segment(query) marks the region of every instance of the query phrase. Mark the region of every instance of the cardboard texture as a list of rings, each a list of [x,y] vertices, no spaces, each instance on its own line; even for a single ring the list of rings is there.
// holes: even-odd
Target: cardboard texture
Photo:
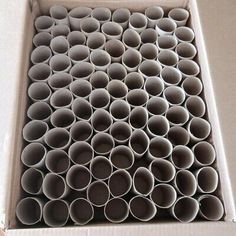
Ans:
[[[1,117],[0,128],[0,152],[2,168],[1,175],[1,196],[0,200],[1,228],[5,230],[7,235],[50,235],[73,235],[77,234],[84,235],[144,235],[142,234],[153,235],[159,232],[163,235],[177,234],[206,235],[213,233],[217,235],[233,235],[236,231],[236,225],[231,222],[236,220],[235,208],[236,200],[236,177],[235,170],[236,164],[234,155],[235,151],[236,130],[235,119],[236,109],[234,95],[234,78],[236,74],[234,63],[236,56],[236,50],[234,43],[236,37],[232,31],[232,26],[236,19],[235,11],[236,3],[232,0],[223,4],[220,0],[209,3],[203,0],[149,1],[143,3],[139,1],[67,1],[25,0],[12,2],[0,2],[0,9],[4,9],[0,17],[1,23],[1,31],[5,33],[0,45],[3,61],[1,65],[1,74],[4,80],[0,96]],[[170,8],[181,6],[189,9],[192,16],[192,24],[196,34],[196,42],[199,54],[199,58],[210,117],[213,128],[213,137],[217,154],[217,164],[219,169],[222,191],[226,214],[224,222],[197,222],[186,225],[174,222],[163,222],[152,224],[133,223],[113,226],[103,224],[81,227],[54,229],[10,229],[15,227],[15,206],[19,198],[20,186],[20,165],[19,154],[21,150],[21,130],[24,123],[24,116],[26,103],[27,73],[29,66],[29,57],[32,45],[33,29],[33,20],[38,12],[44,13],[48,11],[49,7],[57,2],[71,8],[78,5],[91,7],[106,6],[112,9],[119,7],[127,7],[133,10],[143,10],[147,7],[155,4]],[[10,17],[9,12],[15,12]]]

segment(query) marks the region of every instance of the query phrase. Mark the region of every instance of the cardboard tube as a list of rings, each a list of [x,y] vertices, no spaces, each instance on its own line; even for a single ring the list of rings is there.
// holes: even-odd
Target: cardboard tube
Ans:
[[[124,82],[128,88],[130,90],[137,89],[141,89],[143,87],[144,83],[144,79],[142,75],[140,73],[136,72],[132,72],[128,73],[124,80]]]
[[[62,72],[60,73],[53,74],[49,79],[48,82],[49,86],[53,89],[51,90],[57,90],[61,88],[68,88],[70,84],[71,84],[73,79],[71,75],[67,73]]]
[[[197,182],[194,176],[191,172],[187,170],[182,169],[178,171],[177,171],[176,175],[174,179],[173,184],[175,187],[178,193],[182,195],[187,196],[189,197],[194,195],[196,193],[197,187]]]
[[[155,160],[158,158],[166,158],[170,156],[172,152],[172,145],[169,140],[165,138],[160,136],[156,136],[150,140],[150,142],[148,150],[148,159],[151,160]]]
[[[135,107],[130,113],[129,118],[129,122],[130,126],[134,129],[144,129],[146,127],[148,120],[148,113],[144,107]]]
[[[44,63],[48,63],[49,60],[52,55],[50,48],[46,46],[39,46],[37,47],[32,51],[31,56],[31,61],[33,64]]]
[[[110,96],[107,90],[102,88],[94,90],[93,90],[90,95],[89,100],[90,103],[94,109],[102,108],[107,109],[110,103]]]
[[[124,199],[120,198],[112,198],[114,199],[110,199],[106,204],[104,208],[104,214],[106,218],[106,219],[112,223],[119,223],[124,222],[127,218],[129,214],[129,206],[128,204]]]
[[[137,71],[138,67],[142,60],[142,56],[141,56],[140,52],[135,49],[131,48],[129,48],[123,53],[122,58],[122,63],[126,68],[128,72],[132,72]]]
[[[147,123],[147,133],[150,137],[161,136],[166,136],[168,132],[170,127],[169,128],[169,123],[166,117],[159,115],[155,115],[151,117],[150,117]]]
[[[153,28],[154,28],[157,22],[157,20],[163,18],[164,14],[164,13],[163,9],[159,6],[153,6],[146,8],[145,13],[146,18],[147,16],[148,22],[148,27]]]
[[[176,219],[181,222],[186,223],[188,223],[194,220],[196,217],[198,213],[199,209],[199,205],[197,200],[191,197],[183,196],[184,197],[179,197],[174,204],[171,209],[171,212],[175,219]]]
[[[28,142],[43,142],[45,136],[49,129],[48,124],[40,120],[32,120],[25,125],[23,129],[23,139],[27,141]]]
[[[89,80],[89,79],[94,72],[95,68],[94,67],[91,63],[87,62],[84,62],[82,61],[77,63],[71,68],[70,73],[73,77],[76,81],[76,79],[80,79]]]
[[[39,143],[29,143],[22,151],[21,156],[21,160],[24,165],[28,167],[39,168],[41,168],[40,169],[44,167],[45,157],[46,159],[47,150],[43,144]]]
[[[138,69],[139,73],[141,73],[142,74],[144,78],[154,77],[159,75],[161,70],[161,66],[157,61],[153,60],[145,60],[139,65]]]
[[[94,209],[92,205],[87,199],[83,198],[78,198],[74,200],[70,205],[69,213],[72,220],[76,225],[85,225],[91,221],[94,217]]]
[[[197,76],[200,72],[200,70],[199,65],[195,62],[191,60],[185,59],[181,60],[180,60],[177,65],[177,69],[179,69],[182,74],[183,77],[193,77]]]
[[[71,61],[69,57],[63,54],[59,54],[52,56],[49,62],[49,65],[54,73],[63,72],[69,72],[69,71],[71,67]]]
[[[85,141],[77,141],[74,143],[69,147],[68,154],[71,160],[74,164],[83,165],[87,165],[90,163],[94,156],[94,152],[93,148],[90,144]]]
[[[106,88],[109,82],[109,77],[106,72],[101,71],[98,71],[94,72],[90,78],[90,82],[93,88],[96,89],[102,88]]]
[[[163,96],[168,102],[171,106],[176,105],[181,105],[185,100],[185,94],[183,89],[177,86],[172,85],[172,86],[167,87],[163,92]]]
[[[50,33],[52,28],[55,24],[54,18],[53,20],[51,17],[44,15],[42,15],[38,17],[35,20],[35,27],[38,33],[39,32],[46,32]]]
[[[150,195],[151,200],[154,202],[156,206],[160,208],[167,209],[171,207],[175,202],[176,201],[177,195],[176,191],[173,186],[172,186],[168,184],[162,183],[156,185]]]
[[[46,197],[52,200],[54,199],[58,199],[63,198],[68,195],[69,191],[69,188],[66,183],[65,179],[61,176],[57,174],[53,173],[47,173],[43,181],[42,188],[42,190]]]
[[[72,140],[77,141],[89,141],[93,133],[92,127],[90,123],[86,121],[79,121],[72,125],[72,126],[70,130],[70,133]]]
[[[182,145],[178,145],[174,147],[170,158],[171,161],[174,165],[176,169],[188,169],[193,166],[194,161],[194,157],[193,153],[189,147]]]
[[[61,150],[50,150],[47,154],[45,161],[45,165],[48,170],[53,173],[59,174],[63,174],[67,172],[70,167],[70,161],[69,157],[65,151]]]
[[[137,33],[141,33],[143,30],[147,28],[147,24],[148,22],[146,16],[143,14],[138,12],[134,12],[134,14],[133,12],[129,18],[129,28],[134,29]]]
[[[110,113],[115,122],[119,120],[124,121],[126,121],[127,120],[131,110],[129,104],[123,100],[118,99],[114,101],[113,101],[110,106]]]
[[[129,19],[131,14],[129,10],[125,8],[118,8],[113,12],[112,17],[112,21],[117,23],[121,25],[124,28],[122,29],[126,29],[128,26]]]
[[[92,87],[90,82],[89,84],[89,81],[85,80],[81,80],[80,79],[73,81],[70,85],[70,90],[76,98],[79,97],[81,97],[85,99],[89,99],[88,98],[92,91]]]
[[[147,103],[148,99],[148,94],[145,90],[139,89],[132,89],[134,90],[130,90],[127,95],[126,99],[130,106],[133,107],[139,106],[143,106]]]
[[[67,36],[67,39],[70,45],[71,46],[80,45],[84,45],[86,42],[86,36],[80,31],[74,31],[70,32]]]
[[[174,20],[173,20],[169,18],[164,17],[164,18],[159,19],[156,21],[156,25],[155,28],[157,32],[160,36],[166,35],[170,35],[173,34],[173,33],[177,27],[177,26]]]
[[[146,60],[154,60],[156,59],[158,54],[158,50],[156,46],[154,44],[150,43],[146,43],[142,45],[139,50],[141,54],[143,59]]]
[[[27,116],[32,120],[41,120],[45,122],[48,122],[52,113],[52,110],[49,104],[45,102],[35,102],[28,108],[27,112]]]
[[[33,168],[29,168],[22,174],[21,181],[21,186],[24,191],[29,194],[36,195],[38,195],[42,193],[42,189],[41,189],[44,176],[43,172],[37,169]]]
[[[205,219],[211,221],[217,221],[221,219],[223,217],[224,213],[224,207],[221,201],[218,197],[211,195],[207,194],[199,197],[198,200],[200,208],[199,211],[200,215]]]
[[[73,97],[71,92],[68,89],[62,88],[53,93],[50,99],[50,105],[54,108],[56,109],[64,107],[64,108],[68,108],[72,105],[73,101]]]
[[[157,158],[150,163],[149,168],[149,169],[153,175],[156,181],[163,183],[167,183],[173,180],[175,176],[176,172],[175,168],[171,162],[167,160],[159,158]]]
[[[100,180],[104,180],[108,179],[111,175],[113,170],[112,164],[111,164],[110,160],[105,157],[101,156],[97,156],[91,161],[90,165],[90,169],[92,176],[96,179]]]
[[[120,121],[118,121],[112,124],[110,129],[110,133],[114,140],[117,144],[126,144],[128,141],[131,135],[132,131],[131,127],[126,122]]]
[[[34,65],[29,69],[28,74],[29,78],[34,82],[47,82],[50,77],[52,73],[51,69],[48,64],[43,63],[39,63]]]
[[[170,107],[166,113],[166,117],[168,120],[171,126],[177,125],[179,126],[183,126],[189,119],[189,114],[187,110],[184,107],[180,106],[172,106],[174,107]]]
[[[93,114],[91,118],[91,124],[95,132],[107,132],[110,128],[113,122],[112,118],[108,111],[107,111],[103,109],[97,109]]]
[[[210,165],[214,162],[216,157],[216,153],[214,147],[209,143],[205,141],[200,141],[199,143],[195,144],[192,148],[192,150],[194,154],[195,159],[194,164],[197,167],[201,167]]]
[[[175,50],[178,55],[180,59],[192,59],[196,56],[197,52],[196,48],[193,44],[185,42],[183,42],[178,44]]]
[[[90,172],[89,169],[84,166],[80,165],[73,165],[68,171],[66,175],[66,182],[71,189],[78,191],[85,191],[88,187],[90,184],[92,180],[92,177]]]
[[[189,17],[189,11],[183,8],[175,8],[171,10],[170,10],[168,14],[168,17],[174,20],[178,27],[186,25],[186,23]]]
[[[110,79],[112,80],[108,83],[107,88],[108,93],[109,93],[112,100],[120,99],[124,99],[126,96],[128,92],[128,88],[127,87],[122,81],[118,80],[114,80]]]
[[[133,152],[136,158],[142,158],[147,151],[149,147],[149,142],[150,142],[148,137],[144,131],[140,129],[137,129],[132,132],[132,133],[129,140],[129,146]]]
[[[166,66],[175,66],[178,62],[179,58],[178,60],[178,55],[173,51],[169,49],[163,49],[165,50],[161,50],[157,56],[157,61],[159,61],[161,65],[165,67]]]
[[[116,198],[117,197],[121,197],[126,195],[130,190],[132,186],[132,178],[128,171],[127,171],[123,169],[119,169],[121,170],[117,170],[112,173],[108,181],[108,184],[111,195]]]
[[[39,101],[43,101],[47,102],[51,96],[51,92],[52,93],[49,87],[46,83],[42,82],[35,82],[31,84],[28,89],[28,95],[31,100],[35,102]]]
[[[189,111],[190,115],[190,116],[195,117],[200,117],[204,116],[204,115],[206,111],[206,109],[204,101],[198,96],[192,96],[188,98],[187,99],[185,103],[185,108]]]
[[[179,42],[187,42],[191,43],[194,39],[195,35],[192,29],[188,27],[184,26],[182,26],[177,28],[176,28],[174,32],[174,36],[176,37]]]
[[[106,22],[102,25],[101,30],[101,31],[105,36],[107,40],[116,39],[120,40],[123,32],[123,30],[122,25],[121,27],[118,23],[112,22]]]
[[[52,39],[50,43],[50,47],[53,53],[56,54],[67,54],[67,53],[69,49],[69,44],[67,40],[64,36],[57,36]]]
[[[105,44],[105,51],[109,53],[111,58],[111,62],[120,62],[122,56],[125,51],[125,47],[121,41],[117,39],[110,39],[112,40],[108,40]]]
[[[111,63],[111,58],[109,54],[105,51],[100,49],[96,49],[92,51],[90,55],[90,61],[95,68],[97,70],[106,71],[109,66]]]
[[[101,25],[108,21],[110,21],[111,17],[111,10],[105,7],[96,7],[98,8],[94,8],[91,13],[91,17],[95,18],[96,19],[100,22]]]
[[[57,25],[53,26],[53,27],[51,31],[51,35],[52,33],[53,37],[61,36],[68,37],[66,36],[70,33],[70,29],[68,25],[62,24]]]
[[[99,31],[100,29],[100,25],[99,21],[94,18],[93,18],[87,17],[89,18],[85,18],[80,21],[80,27],[82,32],[88,37],[89,34],[95,32]]]
[[[157,34],[156,30],[151,28],[148,28],[146,29],[140,33],[141,41],[144,44],[148,43],[152,43],[152,44],[156,42],[157,38]]]
[[[169,107],[169,105],[167,101],[163,98],[162,97],[158,97],[152,96],[154,97],[151,97],[148,101],[146,105],[147,110],[150,116],[155,115],[162,115],[166,113]]]
[[[114,147],[114,141],[111,135],[110,135],[106,133],[96,133],[98,134],[94,135],[91,141],[91,145],[94,150],[96,154],[101,155],[108,155]]]
[[[180,145],[185,145],[185,146],[189,143],[190,139],[190,136],[186,129],[182,127],[178,126],[174,126],[170,128],[167,137],[168,135],[168,139],[169,139],[173,146]]]
[[[109,158],[113,166],[118,169],[123,169],[127,170],[131,168],[133,166],[134,162],[134,155],[132,151],[128,147],[123,145],[120,145],[116,147],[111,151]]]
[[[133,29],[129,29],[131,28],[125,30],[122,37],[122,41],[126,48],[133,48],[138,49],[140,47],[141,41],[140,35]]]
[[[170,66],[167,66],[163,68],[160,74],[160,78],[161,78],[166,86],[177,85],[181,82],[182,78],[182,76],[181,72],[174,67]]]
[[[106,183],[102,181],[98,180],[90,184],[87,190],[87,198],[90,202],[90,203],[96,207],[102,207],[108,202],[110,195],[110,191]]]
[[[155,204],[149,199],[143,196],[136,196],[132,198],[129,203],[130,212],[133,217],[140,221],[146,222],[152,220],[150,219],[154,218],[157,212],[157,210]]]
[[[90,56],[90,54],[89,47],[88,47],[84,45],[76,45],[71,47],[68,53],[68,55],[70,58],[73,64],[75,64],[80,61],[88,61]]]
[[[195,117],[191,119],[188,124],[187,129],[189,133],[192,140],[196,142],[201,141],[202,141],[207,138],[210,134],[211,130],[211,126],[209,122],[201,118]]]
[[[40,32],[36,34],[33,38],[33,40],[32,40],[35,47],[44,46],[49,46],[52,38],[52,35],[50,33],[46,32]]]
[[[72,111],[73,111],[75,115],[78,120],[90,120],[90,119],[92,115],[92,109],[91,105],[88,101],[83,98],[79,98],[79,97],[75,99],[72,105]]]
[[[219,181],[219,179],[217,171],[213,168],[209,166],[205,167],[203,167],[195,172],[195,176],[198,184],[198,191],[205,194],[206,193],[212,193],[217,189]]]
[[[111,80],[117,80],[123,81],[125,78],[127,74],[127,72],[125,68],[122,64],[118,63],[113,63],[108,67],[107,72],[107,73]],[[112,81],[109,83],[114,82]]]
[[[18,202],[18,203],[16,207],[16,215],[18,219],[22,224],[27,225],[34,225],[38,223],[42,220],[42,212],[43,204],[40,199],[32,197],[27,197],[22,199]]]
[[[144,88],[149,95],[150,97],[155,96],[160,96],[162,93],[164,89],[164,84],[162,80],[158,77],[149,77],[147,78],[145,83]]]
[[[185,78],[185,79],[182,84],[182,88],[183,88],[187,96],[198,96],[202,91],[202,87],[203,89],[202,83],[200,79],[196,77],[188,77],[190,78]]]
[[[70,145],[71,139],[69,132],[66,129],[62,128],[53,128],[48,131],[45,136],[45,142],[50,148],[55,149],[60,149],[64,150],[65,149]]]
[[[44,206],[43,211],[43,216],[45,224],[51,227],[60,227],[65,226],[69,218],[69,206],[67,202],[63,200],[59,199],[55,200],[52,200],[47,202]]]
[[[100,32],[94,32],[90,34],[89,33],[86,44],[90,50],[101,49],[103,49],[106,42],[106,39],[104,35]]]
[[[56,127],[68,129],[74,124],[76,119],[75,120],[75,115],[72,110],[71,110],[67,108],[60,108],[53,112],[53,113],[50,118],[50,121],[53,126]]]
[[[157,46],[160,51],[168,49],[171,50],[175,49],[178,43],[177,38],[172,35],[162,35],[157,38],[156,43]]]
[[[69,22],[68,23],[68,18],[67,16],[68,12],[66,8],[64,6],[60,5],[54,5],[50,7],[49,12],[51,17],[53,18],[56,23],[57,24],[61,25],[63,24],[67,25]]]

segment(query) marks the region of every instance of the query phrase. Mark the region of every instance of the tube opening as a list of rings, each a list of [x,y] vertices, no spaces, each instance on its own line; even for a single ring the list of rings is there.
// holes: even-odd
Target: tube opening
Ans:
[[[89,99],[91,104],[95,109],[102,108],[107,108],[108,104],[109,106],[110,101],[110,97],[108,92],[106,91],[108,90],[102,89],[95,89],[97,90],[93,90],[90,95]]]
[[[155,97],[155,96],[151,98],[148,101],[146,106],[148,111],[151,115],[162,115],[166,113],[169,107],[169,106],[168,102],[164,99],[160,97]]]
[[[92,128],[89,122],[85,121],[79,121],[72,125],[70,132],[71,136],[74,141],[87,141],[91,138],[92,134],[93,133]]]
[[[113,118],[113,119],[118,120],[126,120],[128,117],[130,113],[130,107],[128,103],[123,100],[115,100],[115,102],[114,100],[110,106],[110,112]]]
[[[129,122],[132,127],[132,128],[137,129],[141,129],[145,127],[148,121],[148,114],[145,108],[141,107],[135,107],[130,113],[129,118]]]
[[[181,126],[185,124],[188,120],[189,118],[189,114],[185,108],[180,106],[174,106],[170,108],[169,108],[166,114],[166,117],[169,121],[171,125],[177,125]]]
[[[111,127],[110,132],[111,135],[117,143],[123,143],[127,142],[130,137],[132,132],[131,128],[126,122],[118,121],[119,122],[115,122]]]
[[[86,120],[90,120],[92,113],[92,108],[89,102],[83,98],[76,98],[73,103],[72,106],[72,110],[77,118],[79,119]]]
[[[73,81],[70,85],[70,89],[74,96],[76,97],[80,97],[87,98],[90,94],[92,91],[92,87],[90,83],[86,80],[77,80]]]
[[[91,144],[93,148],[96,153],[102,155],[106,155],[110,153],[110,152],[114,147],[114,141],[111,135],[110,135],[106,133],[97,133],[92,139]]]
[[[156,136],[158,137],[156,137],[152,138],[150,142],[149,148],[149,152],[152,158],[152,159],[159,158],[166,158],[171,154],[172,150],[172,146],[169,140],[165,138]]]
[[[160,96],[164,89],[164,85],[162,81],[158,78],[160,77],[149,77],[146,81],[144,86],[145,88],[145,89],[150,96]]]

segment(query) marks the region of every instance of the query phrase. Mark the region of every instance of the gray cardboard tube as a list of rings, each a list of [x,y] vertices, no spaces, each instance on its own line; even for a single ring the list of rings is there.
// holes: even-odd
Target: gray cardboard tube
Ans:
[[[124,80],[124,82],[130,91],[131,90],[135,89],[139,89],[143,88],[144,83],[144,79],[142,75],[140,73],[136,72],[132,72],[128,73]]]
[[[169,105],[167,101],[164,98],[160,97],[156,97],[154,96],[150,98],[147,102],[146,107],[148,112],[150,116],[155,115],[164,115],[167,111],[169,107]]]
[[[111,58],[109,54],[105,51],[101,49],[96,49],[92,51],[90,55],[90,63],[94,66],[96,70],[106,71],[109,66],[111,63]]]
[[[22,199],[18,202],[18,203],[16,207],[16,215],[20,222],[25,225],[34,225],[38,223],[42,220],[43,203],[40,199],[32,197],[27,197]]]
[[[68,154],[71,160],[74,164],[84,165],[88,165],[93,158],[94,156],[94,151],[91,145],[88,143],[84,141],[78,141],[74,143],[69,147]]]
[[[51,90],[57,90],[61,88],[68,88],[70,84],[71,84],[73,79],[71,75],[67,73],[62,72],[60,73],[53,74],[49,79],[48,82],[49,86],[53,89]]]
[[[177,54],[173,51],[169,49],[163,49],[165,50],[161,50],[157,56],[157,61],[163,66],[175,66],[178,62],[179,59]]]
[[[28,89],[28,95],[31,100],[35,102],[40,101],[48,101],[51,96],[51,92],[52,93],[49,87],[46,83],[42,82],[35,82],[31,84]]]
[[[179,42],[189,42],[189,43],[193,41],[195,36],[193,30],[190,28],[185,26],[181,26],[181,27],[176,28],[174,32],[174,36],[178,39]]]
[[[44,63],[48,63],[49,60],[52,55],[52,53],[49,47],[45,46],[41,45],[43,46],[39,46],[34,49],[31,54],[31,61],[33,64]]]
[[[106,72],[101,71],[98,71],[94,72],[90,78],[90,82],[93,88],[95,89],[102,88],[106,88],[109,82],[109,77]]]
[[[72,92],[75,97],[82,97],[86,99],[88,99],[89,96],[92,90],[92,87],[90,83],[86,80],[82,80],[78,79],[80,80],[76,80],[71,83],[69,87],[70,91]]]
[[[150,43],[146,43],[142,45],[139,50],[141,54],[143,59],[146,60],[154,60],[156,59],[158,54],[158,50],[156,46],[154,44]]]
[[[154,187],[154,177],[151,171],[144,167],[138,167],[133,176],[133,185],[132,183],[133,188],[133,192],[138,195],[148,196],[152,191]]]
[[[71,218],[76,225],[84,225],[90,222],[94,217],[94,209],[92,205],[87,199],[83,198],[77,198],[70,204],[69,213]]]
[[[142,31],[140,35],[142,43],[144,44],[146,43],[150,43],[154,44],[156,42],[158,34],[157,36],[157,34],[156,30],[151,28],[149,28],[145,29],[144,31]]]
[[[173,34],[173,33],[177,27],[177,26],[174,20],[173,20],[169,18],[166,17],[159,19],[156,21],[156,25],[155,28],[157,32],[160,36],[167,35],[169,35]]]
[[[61,150],[50,150],[47,154],[45,161],[45,165],[48,170],[53,173],[59,174],[63,174],[67,172],[70,166],[70,161],[69,157],[65,151]]]
[[[197,76],[200,72],[200,68],[198,64],[195,61],[187,59],[182,59],[184,60],[180,60],[177,64],[177,69],[179,69],[182,74],[182,75],[184,78],[189,77],[193,77]]]
[[[80,165],[73,165],[68,171],[66,175],[66,182],[71,189],[78,191],[84,191],[87,189],[91,182],[92,178],[91,173],[87,167]]]
[[[129,105],[126,101],[119,99],[117,99],[111,103],[110,108],[110,113],[114,121],[125,121],[127,120],[131,110]]]
[[[121,58],[123,54],[125,51],[125,47],[121,41],[117,39],[110,39],[112,40],[108,40],[105,44],[105,51],[109,53],[111,57],[111,62],[121,62]]]
[[[140,221],[146,222],[149,221],[154,218],[157,212],[157,210],[155,204],[149,199],[143,196],[136,196],[132,198],[129,203],[130,212],[133,217]]]
[[[54,108],[56,109],[61,108],[68,108],[72,105],[73,99],[72,93],[68,89],[62,88],[53,93],[50,99],[50,105]]]
[[[36,47],[44,45],[45,46],[49,46],[50,44],[51,38],[52,40],[52,35],[50,33],[46,32],[40,32],[36,34],[33,38],[33,43],[35,46]]]
[[[184,80],[182,84],[182,88],[183,88],[187,96],[195,96],[193,95],[198,96],[202,91],[202,87],[203,89],[202,83],[200,79],[196,77],[189,77]]]
[[[182,76],[181,72],[174,67],[170,66],[168,66],[163,68],[160,74],[160,77],[163,81],[166,86],[177,85],[181,82],[182,78]]]
[[[94,8],[91,13],[91,17],[95,18],[96,19],[101,23],[99,24],[102,24],[108,21],[110,21],[111,17],[111,10],[105,7],[96,7],[98,8]]]
[[[89,33],[86,44],[90,50],[101,49],[103,49],[106,42],[106,39],[104,35],[100,32],[94,32],[90,34]]]
[[[127,74],[127,72],[125,68],[122,64],[118,63],[113,63],[108,67],[107,72],[107,73],[111,80],[118,80],[123,81]]]
[[[71,126],[70,133],[72,140],[77,141],[89,141],[92,136],[93,132],[92,127],[90,123],[86,121],[79,121],[75,123]]]
[[[127,171],[123,169],[119,169],[121,170],[117,170],[112,173],[108,181],[108,184],[110,192],[113,197],[120,197],[124,196],[131,190],[132,184],[132,178],[128,171]]]
[[[156,41],[157,48],[161,51],[162,50],[168,49],[172,50],[175,49],[178,43],[177,38],[172,35],[161,35],[163,36],[159,36]]]
[[[92,107],[91,105],[86,99],[78,97],[78,98],[75,99],[71,106],[72,110],[76,116],[77,119],[80,120],[90,120],[90,119],[92,115]]]
[[[54,20],[56,23],[57,24],[63,24],[67,25],[69,23],[68,20],[68,12],[66,8],[64,6],[60,5],[54,5],[52,6],[51,6],[49,11],[50,15]]]
[[[178,55],[180,59],[192,59],[196,56],[197,52],[197,50],[195,46],[193,44],[185,42],[183,42],[178,44],[175,50]]]
[[[148,78],[145,83],[144,88],[149,95],[150,97],[155,96],[160,96],[162,93],[164,89],[164,84],[162,80],[158,77],[148,77]]]
[[[110,96],[107,90],[102,88],[101,88],[92,91],[89,97],[89,101],[93,108],[95,109],[102,108],[107,109],[110,104]]]
[[[87,190],[87,198],[91,203],[93,205],[97,207],[103,207],[108,201],[110,197],[110,192],[108,187],[106,183],[102,181],[98,180],[90,184]]]
[[[130,11],[126,8],[118,8],[113,12],[112,17],[112,21],[113,21],[119,24],[125,29],[128,27],[128,23],[130,15],[131,15]]]
[[[186,23],[189,17],[189,13],[188,10],[187,10],[183,8],[175,8],[171,10],[170,10],[168,14],[168,17],[174,20],[178,27],[186,25]]]
[[[53,53],[56,54],[67,54],[67,53],[69,49],[69,44],[67,40],[64,36],[57,36],[53,38],[50,43],[50,47]],[[52,64],[51,65],[52,67]]]
[[[138,70],[143,76],[143,77],[147,79],[149,77],[154,77],[159,75],[161,71],[161,66],[157,61],[153,60],[145,60],[139,65]]]
[[[68,195],[69,191],[69,188],[66,183],[65,179],[61,176],[57,174],[53,173],[47,173],[43,181],[42,188],[42,190],[46,197],[52,200],[53,199],[58,199],[63,198]]]
[[[34,65],[29,69],[28,74],[29,78],[34,82],[47,82],[50,77],[52,73],[51,69],[48,64],[43,63],[39,63]]]
[[[123,53],[122,58],[122,63],[126,68],[128,72],[132,72],[137,71],[138,67],[142,60],[142,56],[141,56],[140,52],[135,49],[131,48],[129,48]]]
[[[44,176],[43,172],[37,169],[33,168],[29,168],[22,174],[21,181],[21,185],[23,190],[27,193],[34,195],[38,195],[42,193],[42,189],[41,189],[43,181]]]
[[[48,16],[43,15],[38,17],[35,20],[35,27],[38,33],[39,32],[50,32],[52,28],[55,24],[55,22],[52,18]]]
[[[191,96],[187,98],[185,104],[186,109],[189,111],[190,115],[190,116],[195,117],[200,117],[204,116],[204,115],[206,111],[206,107],[204,102],[202,98],[198,96]]]
[[[53,72],[55,73],[62,72],[68,72],[70,70],[71,66],[71,61],[69,57],[63,54],[59,54],[52,56],[49,62],[50,67],[51,67]]]
[[[90,76],[94,73],[95,68],[94,67],[91,63],[87,62],[85,62],[81,61],[77,63],[71,68],[70,73],[73,77],[75,79],[82,79],[89,80]]]
[[[106,22],[102,25],[101,30],[101,31],[105,36],[107,40],[116,39],[120,40],[123,32],[123,29],[118,23],[114,22]]]
[[[80,31],[73,31],[69,33],[67,37],[68,43],[69,41],[70,46],[80,45],[84,45],[86,42],[86,36]]]
[[[128,88],[127,87],[123,82],[116,79],[117,80],[112,80],[108,83],[107,88],[107,90],[110,95],[112,100],[119,99],[124,99],[126,96],[128,92]]]
[[[82,19],[80,22],[80,28],[83,33],[87,36],[91,33],[99,31],[100,27],[100,25],[99,21],[94,18],[90,18],[89,17]]]
[[[148,114],[145,108],[141,107],[135,107],[130,113],[129,118],[129,122],[130,126],[134,129],[144,129],[142,128],[146,127],[148,120]]]
[[[68,37],[66,36],[70,33],[70,29],[68,25],[64,24],[60,24],[53,26],[53,27],[51,31],[51,35],[52,33],[53,37],[61,36]]]
[[[122,42],[125,46],[127,48],[133,48],[138,49],[140,47],[141,41],[140,35],[133,29],[129,28],[125,30],[122,36]]]
[[[153,6],[146,8],[145,13],[145,14],[148,20],[148,27],[150,27],[154,28],[156,24],[157,20],[163,18],[164,14],[164,10],[159,6]]]
[[[49,201],[44,205],[43,210],[43,217],[45,224],[51,227],[60,227],[64,226],[67,222],[69,218],[69,206],[67,202],[61,199],[56,199],[58,200],[53,200]]]
[[[133,12],[135,13],[132,13],[129,19],[129,28],[133,29],[139,33],[141,33],[145,28],[146,30],[147,24],[147,19],[145,15],[141,13],[137,12]]]
[[[190,136],[186,129],[182,127],[178,126],[174,126],[170,128],[168,133],[167,136],[170,141],[174,146],[179,145],[186,145],[188,144],[190,140]]]
[[[106,204],[104,208],[104,214],[107,220],[111,222],[112,223],[119,223],[124,222],[127,218],[129,214],[129,206],[127,202],[121,198],[112,198],[114,199],[110,199]]]
[[[80,61],[88,61],[90,56],[90,54],[89,47],[84,45],[74,45],[76,46],[72,46],[69,50],[68,55],[70,58],[73,64],[75,64],[79,62]]]
[[[131,107],[142,106],[143,106],[147,103],[148,99],[148,94],[145,90],[139,89],[134,89],[129,91],[126,97],[127,102],[129,103]]]
[[[166,113],[166,118],[168,119],[171,126],[177,125],[179,126],[183,126],[189,119],[189,114],[187,110],[184,107],[180,106],[176,106],[178,105],[170,107]]]

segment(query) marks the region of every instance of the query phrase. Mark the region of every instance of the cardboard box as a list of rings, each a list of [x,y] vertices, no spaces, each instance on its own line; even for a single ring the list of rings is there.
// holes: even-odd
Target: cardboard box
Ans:
[[[33,233],[37,235],[74,235],[78,234],[83,235],[152,235],[160,233],[160,235],[169,235],[174,233],[178,235],[208,235],[212,233],[216,235],[234,235],[236,231],[236,226],[233,222],[236,218],[235,208],[236,198],[236,185],[232,184],[236,182],[236,174],[234,170],[236,164],[234,155],[236,150],[234,142],[236,137],[236,129],[235,120],[236,108],[234,104],[234,79],[236,72],[234,63],[236,55],[232,26],[236,19],[235,11],[236,5],[235,1],[229,1],[223,5],[221,1],[208,2],[201,0],[182,0],[168,1],[158,0],[154,1],[150,0],[144,2],[136,0],[128,1],[89,1],[77,0],[73,1],[33,0],[24,0],[12,2],[1,2],[1,32],[5,34],[1,44],[3,61],[1,75],[4,80],[0,97],[1,106],[0,139],[0,149],[2,165],[1,204],[1,227],[7,235],[29,235]],[[80,227],[70,227],[54,229],[46,228],[16,229],[15,214],[16,203],[20,197],[20,177],[21,171],[20,154],[22,146],[22,140],[21,131],[24,123],[25,109],[27,102],[26,92],[27,86],[27,73],[29,66],[29,57],[32,46],[32,39],[34,32],[33,20],[40,13],[46,13],[55,2],[63,4],[69,9],[78,5],[91,7],[104,6],[114,9],[121,6],[140,11],[151,5],[159,5],[165,8],[182,7],[189,8],[191,15],[191,23],[196,35],[196,45],[198,49],[198,56],[201,69],[201,77],[204,84],[210,122],[213,130],[212,134],[217,154],[217,163],[220,176],[222,193],[225,209],[225,221],[217,222],[196,222],[185,225],[177,222],[143,223],[128,223],[120,225],[102,224]]]

